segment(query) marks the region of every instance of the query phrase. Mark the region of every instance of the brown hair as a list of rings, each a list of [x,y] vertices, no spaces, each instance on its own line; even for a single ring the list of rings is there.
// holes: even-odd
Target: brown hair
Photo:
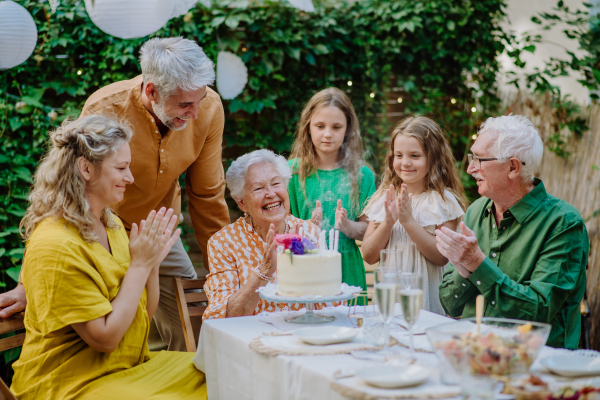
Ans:
[[[98,167],[103,161],[113,155],[120,146],[130,141],[133,133],[130,127],[101,115],[91,115],[73,121],[65,120],[59,128],[50,133],[51,145],[49,151],[42,159],[35,174],[33,187],[29,199],[30,205],[20,224],[21,235],[25,239],[29,238],[38,224],[45,219],[51,217],[58,218],[62,217],[75,227],[86,242],[94,243],[98,239],[93,231],[95,222],[90,210],[90,205],[85,192],[86,184],[77,167],[77,158],[83,157]],[[114,222],[111,210],[106,206],[101,213],[101,220],[107,228],[118,229],[118,225]]]
[[[361,168],[365,164],[363,158],[364,150],[357,116],[353,106],[347,95],[339,89],[333,87],[322,90],[311,97],[303,109],[297,129],[290,159],[296,159],[292,168],[293,172],[298,174],[301,187],[306,198],[305,178],[316,172],[316,152],[310,134],[310,122],[315,112],[323,107],[335,107],[341,110],[346,117],[347,125],[343,143],[338,152],[337,162],[339,167],[344,168],[349,175],[352,187],[351,194],[351,213],[359,209],[359,187],[361,176]]]
[[[398,191],[403,182],[394,169],[393,165],[394,159],[394,141],[400,135],[414,137],[420,144],[426,156],[429,170],[425,178],[425,190],[436,190],[444,199],[444,192],[447,188],[457,199],[463,210],[467,209],[468,201],[464,194],[464,189],[455,166],[455,160],[445,134],[441,127],[432,119],[422,116],[417,116],[406,118],[399,122],[392,132],[388,147],[381,185],[372,199],[379,198],[392,183]]]

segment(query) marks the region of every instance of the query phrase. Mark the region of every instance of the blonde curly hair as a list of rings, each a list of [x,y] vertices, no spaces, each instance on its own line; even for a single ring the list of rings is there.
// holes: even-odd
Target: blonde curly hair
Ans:
[[[98,167],[118,149],[121,145],[130,141],[134,131],[129,126],[106,117],[98,115],[91,115],[72,121],[67,120],[57,129],[50,133],[51,145],[49,150],[42,159],[35,174],[33,187],[28,199],[30,204],[25,215],[20,224],[21,235],[26,241],[40,222],[49,217],[63,218],[74,226],[86,242],[95,243],[98,239],[93,231],[95,223],[85,191],[86,182],[80,173],[77,164],[78,157],[83,157]],[[101,222],[108,228],[117,229],[118,225],[114,222],[111,210],[106,206],[101,213]]]

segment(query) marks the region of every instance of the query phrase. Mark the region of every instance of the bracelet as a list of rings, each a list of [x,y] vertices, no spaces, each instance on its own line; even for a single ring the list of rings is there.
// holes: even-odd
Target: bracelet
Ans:
[[[255,268],[253,271],[259,278],[266,281],[270,281],[272,277],[267,276],[261,272],[260,272],[258,268]]]

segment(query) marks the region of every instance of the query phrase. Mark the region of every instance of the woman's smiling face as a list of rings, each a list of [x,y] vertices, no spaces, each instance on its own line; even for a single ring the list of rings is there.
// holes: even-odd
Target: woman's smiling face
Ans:
[[[277,228],[289,213],[290,206],[288,193],[285,182],[274,165],[270,163],[258,163],[250,166],[246,175],[244,189],[244,195],[242,200],[238,202],[240,209],[249,214],[255,227],[259,226],[264,229],[268,229],[272,222]]]

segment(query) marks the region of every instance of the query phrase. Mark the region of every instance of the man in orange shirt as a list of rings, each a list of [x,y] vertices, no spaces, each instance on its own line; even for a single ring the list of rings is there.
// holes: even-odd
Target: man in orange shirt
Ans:
[[[85,104],[81,115],[100,114],[129,124],[135,132],[131,142],[133,183],[127,187],[124,200],[111,206],[129,230],[134,222],[138,224],[152,209],[173,208],[178,215],[181,211],[181,194],[178,177],[185,172],[185,185],[189,200],[189,210],[195,234],[203,253],[204,263],[208,266],[206,249],[209,237],[229,223],[228,208],[224,199],[225,180],[221,159],[224,112],[219,95],[207,86],[215,83],[214,65],[195,42],[181,38],[154,38],[145,43],[140,50],[141,75],[130,80],[113,83],[92,94]],[[188,279],[198,277],[180,239],[160,266],[160,302],[155,315],[155,321],[159,332],[171,351],[186,351],[186,347],[173,288],[173,275]],[[17,288],[0,296],[0,307],[7,307],[0,312],[0,317],[4,318],[24,308],[26,301],[23,287],[20,283]]]

